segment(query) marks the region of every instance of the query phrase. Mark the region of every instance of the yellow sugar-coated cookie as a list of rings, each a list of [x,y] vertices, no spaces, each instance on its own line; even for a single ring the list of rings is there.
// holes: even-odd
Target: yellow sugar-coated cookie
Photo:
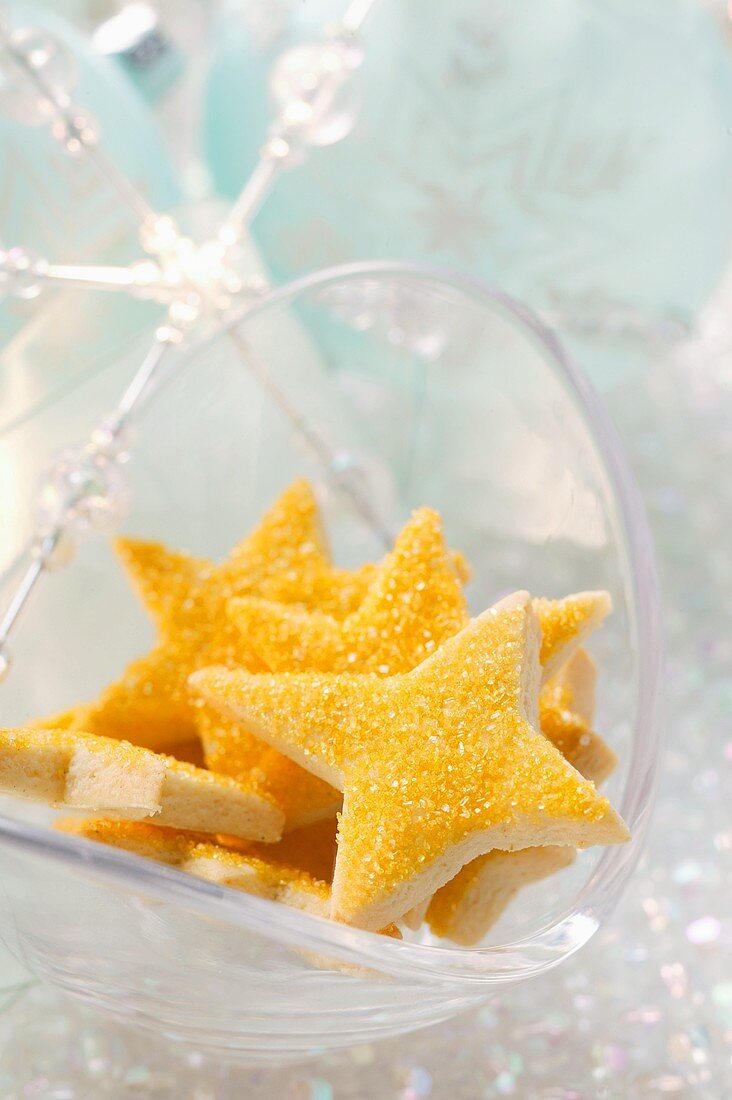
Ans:
[[[66,819],[56,822],[56,827],[65,832],[123,849],[140,856],[170,865],[210,882],[240,890],[324,917],[328,915],[331,887],[304,872],[273,860],[238,852],[195,835],[140,822]]]
[[[227,618],[226,605],[233,596],[257,592],[268,578],[281,573],[301,576],[316,564],[325,569],[328,559],[315,500],[307,482],[297,482],[288,488],[265,516],[256,530],[234,549],[221,565],[173,551],[159,544],[129,539],[118,540],[117,548],[124,565],[147,610],[158,627],[159,641],[150,654],[131,664],[119,682],[110,686],[97,702],[86,709],[91,732],[137,740],[142,736],[150,747],[162,749],[197,736],[195,717],[186,687],[186,677],[216,654],[216,660],[225,664],[242,663],[247,667],[257,668],[245,643]]]
[[[579,648],[544,686],[540,696],[542,704],[557,710],[569,710],[588,725],[592,724],[595,715],[596,697],[597,665],[585,649]]]
[[[248,597],[230,602],[230,615],[262,662],[273,672],[321,671],[330,673],[351,672],[375,672],[383,677],[411,670],[466,624],[469,615],[453,559],[445,547],[440,516],[428,508],[417,510],[398,537],[392,552],[387,555],[360,607],[341,622],[319,611],[311,613],[285,605]]]
[[[228,846],[212,842],[208,837],[141,822],[71,818],[55,821],[55,827],[62,831],[96,842],[116,847],[142,857],[166,864],[210,882],[274,901],[316,916],[325,917],[329,915],[331,891],[330,885],[314,874],[282,858],[283,852],[277,852],[278,846],[258,846],[256,853],[239,851]],[[393,923],[379,930],[381,934],[397,939],[402,938],[399,928]],[[295,845],[293,854],[299,850]]]
[[[281,592],[277,585],[287,584],[306,594],[311,578],[318,578],[318,591],[330,581],[331,606],[336,607],[342,593],[346,613],[352,607],[354,583],[348,573],[331,570],[314,495],[308,483],[299,480],[286,490],[251,535],[238,545],[221,565],[174,551],[157,543],[126,539],[118,540],[117,549],[129,575],[158,630],[159,640],[148,655],[132,663],[119,681],[109,686],[96,701],[83,707],[87,732],[130,740],[156,750],[171,751],[176,745],[193,741],[197,735],[195,717],[186,686],[187,677],[194,669],[213,663],[261,668],[226,613],[227,603],[234,597],[255,594],[270,597]]]
[[[379,570],[359,609],[342,621],[324,613],[253,598],[232,600],[229,611],[254,653],[275,670],[322,669],[326,671],[372,670],[382,675],[411,669],[467,621],[467,609],[452,557],[445,548],[439,515],[423,508],[407,524]],[[206,706],[199,711],[198,726],[209,767],[233,776],[249,776],[259,784],[258,789],[285,809],[289,831],[335,813],[341,803],[341,794],[253,736],[241,723],[219,716]]]
[[[331,883],[333,874],[337,848],[336,839],[337,823],[334,815],[329,819],[289,832],[278,843],[264,845],[253,842],[245,841],[225,835],[219,835],[217,839],[219,843],[243,852],[261,856],[307,872],[319,880]]]
[[[585,845],[626,841],[627,829],[613,809],[538,730],[539,654],[541,631],[528,594],[519,592],[471,622],[411,672],[381,679],[376,675],[260,674],[215,667],[193,674],[190,685],[208,702],[344,792],[333,888],[332,915],[337,919],[374,930],[394,921],[453,877],[464,864],[488,850],[522,848],[540,844]]]
[[[617,755],[591,727],[595,710],[595,692],[597,672],[594,660],[582,649],[577,649],[554,677],[544,685],[540,694],[540,719],[542,731],[582,775],[599,785],[613,772],[617,764]]]
[[[212,770],[246,783],[280,808],[285,817],[284,832],[299,829],[324,819],[333,820],[342,803],[342,794],[331,785],[312,774],[253,734],[241,723],[221,715],[211,707],[203,706],[197,712],[197,722],[207,766]]]
[[[90,723],[87,717],[87,709],[83,704],[44,718],[34,720],[31,724],[33,728],[44,729],[61,729],[79,732],[87,732]],[[204,755],[200,737],[175,743],[168,746],[168,754],[179,760],[194,764],[200,767],[204,765]]]
[[[597,785],[601,784],[614,770],[617,764],[617,756],[600,735],[594,732],[579,716],[568,710],[555,708],[540,700],[540,718],[542,732],[572,765],[578,772]]]
[[[280,835],[284,818],[280,810],[258,794],[230,779],[122,741],[65,730],[32,729],[0,729],[0,789],[4,793],[51,804],[101,812],[112,817],[139,818],[154,817],[157,824],[212,833],[222,831],[257,841],[276,841]]]
[[[547,877],[572,862],[571,849],[545,846],[510,853],[492,852],[473,861],[462,869],[453,880],[439,890],[428,905],[407,914],[406,924],[417,928],[425,916],[433,933],[464,945],[471,945],[483,938],[521,887]],[[541,731],[581,775],[598,785],[613,771],[617,761],[615,754],[599,735],[592,731],[580,711],[590,720],[594,713],[594,692],[596,672],[594,661],[582,650],[577,650],[555,678],[542,689],[539,704]]]
[[[494,850],[467,865],[456,877],[435,893],[428,905],[426,918],[432,932],[463,946],[471,946],[479,942],[523,887],[546,878],[572,864],[576,857],[575,848],[559,846],[541,846],[515,851]]]
[[[562,599],[538,598],[534,600],[534,609],[539,619],[542,632],[540,658],[543,670],[543,682],[550,680],[569,659],[591,632],[598,627],[612,610],[612,600],[606,591],[589,591],[572,594]]]
[[[17,728],[0,730],[0,792],[17,797],[62,806],[118,812],[132,818],[143,817],[160,812],[163,787],[167,772],[167,759],[128,743],[106,739],[95,739],[63,729],[55,730]]]

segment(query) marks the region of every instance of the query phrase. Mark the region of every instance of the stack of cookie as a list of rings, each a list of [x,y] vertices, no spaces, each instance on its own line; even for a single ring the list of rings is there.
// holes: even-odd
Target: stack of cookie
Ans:
[[[398,934],[397,924],[417,927],[425,920],[434,934],[462,944],[478,943],[521,886],[554,873],[572,861],[577,848],[626,841],[627,828],[597,787],[615,765],[615,756],[592,728],[596,670],[582,643],[611,609],[606,592],[585,592],[554,601],[516,592],[471,620],[462,588],[470,573],[463,557],[445,547],[440,516],[425,507],[414,513],[383,562],[351,571],[336,568],[329,558],[312,489],[301,481],[287,489],[257,528],[219,565],[147,542],[122,539],[118,554],[158,629],[158,642],[94,700],[22,730],[0,732],[0,789],[90,815],[56,822],[64,830],[166,863],[196,875],[369,930]]]

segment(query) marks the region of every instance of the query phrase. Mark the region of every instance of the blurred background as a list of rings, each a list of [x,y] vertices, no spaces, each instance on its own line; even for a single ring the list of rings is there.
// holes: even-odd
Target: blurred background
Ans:
[[[732,12],[720,0],[451,0],[380,0],[364,30],[364,58],[353,91],[357,122],[347,141],[316,148],[297,171],[284,173],[252,225],[246,263],[276,283],[336,262],[384,257],[424,260],[480,277],[522,299],[554,327],[607,403],[637,472],[657,539],[669,646],[667,748],[658,810],[644,863],[610,927],[560,972],[430,1032],[323,1058],[305,1068],[257,1072],[220,1066],[147,1037],[124,1035],[19,976],[0,1014],[0,1095],[10,1097],[287,1097],[314,1100],[520,1096],[554,1098],[732,1095],[732,981],[722,962],[730,948],[729,894],[732,709],[732,562],[728,542],[732,511],[732,251]],[[313,38],[345,8],[333,0],[175,0],[159,3],[58,0],[1,6],[10,23],[45,28],[65,44],[81,103],[94,110],[109,154],[158,209],[174,211],[197,233],[211,228],[252,171],[272,112],[272,65],[285,48]],[[30,418],[136,349],[163,312],[153,302],[59,290],[9,295],[0,283],[0,492],[8,525],[0,531],[0,569],[9,563],[29,518],[28,485],[13,457],[13,432]],[[41,126],[28,126],[14,85],[0,69],[0,249],[21,246],[57,262],[129,262],[140,251],[126,216],[83,163],[68,159]]]

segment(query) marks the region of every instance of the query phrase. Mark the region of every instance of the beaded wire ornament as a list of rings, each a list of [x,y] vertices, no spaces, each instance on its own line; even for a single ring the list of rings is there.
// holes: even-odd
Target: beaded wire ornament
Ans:
[[[157,212],[105,152],[95,118],[72,100],[76,69],[65,47],[47,32],[31,27],[11,28],[0,16],[0,65],[4,68],[0,111],[27,125],[48,124],[53,136],[71,156],[86,158],[134,218],[144,257],[127,266],[58,264],[15,246],[0,251],[0,293],[33,299],[47,286],[125,293],[165,304],[166,315],[115,409],[94,426],[86,442],[59,454],[39,485],[37,527],[30,543],[7,572],[23,571],[0,618],[0,682],[11,670],[7,641],[42,575],[71,561],[77,539],[92,532],[111,533],[125,515],[129,497],[124,467],[134,446],[134,422],[163,376],[197,351],[195,339],[201,332],[225,334],[242,365],[251,373],[322,466],[331,484],[345,495],[358,514],[388,548],[392,538],[366,494],[359,472],[307,421],[248,343],[238,327],[247,314],[247,303],[268,289],[262,278],[243,276],[237,264],[240,240],[281,174],[304,162],[310,148],[335,144],[350,133],[357,117],[351,83],[364,58],[359,33],[379,0],[352,0],[339,23],[326,26],[319,39],[290,48],[276,60],[270,75],[270,90],[276,109],[256,164],[214,237],[199,244],[183,234],[171,216]]]

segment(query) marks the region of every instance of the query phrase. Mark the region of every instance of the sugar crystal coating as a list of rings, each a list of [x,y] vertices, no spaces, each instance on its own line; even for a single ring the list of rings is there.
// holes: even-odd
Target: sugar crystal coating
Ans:
[[[326,613],[253,598],[231,600],[229,612],[253,652],[269,667],[289,671],[318,668],[331,672],[372,670],[380,675],[412,669],[465,623],[468,614],[453,558],[445,548],[439,515],[423,508],[407,524],[376,574],[359,609],[341,621]],[[209,767],[237,777],[248,776],[266,796],[287,807],[288,828],[296,828],[335,813],[342,801],[332,788],[250,734],[242,724],[220,716],[208,706],[199,710],[198,723]]]
[[[322,784],[243,730],[237,730],[235,750],[229,754],[231,723],[217,731],[212,721],[201,720],[187,688],[187,677],[197,668],[213,662],[256,670],[264,667],[226,614],[230,599],[252,594],[285,599],[288,593],[305,602],[316,599],[331,613],[345,615],[362,596],[376,568],[368,565],[354,574],[331,568],[314,496],[308,483],[298,480],[285,491],[251,535],[244,539],[221,565],[170,550],[158,544],[129,539],[118,540],[118,551],[144,604],[158,627],[159,640],[148,654],[135,662],[94,702],[65,713],[61,720],[91,733],[134,741],[148,747],[174,753],[179,745],[189,745],[205,732],[207,765],[248,785],[267,799],[276,798],[291,827],[334,814],[340,800]]]
[[[433,934],[452,939],[463,946],[478,942],[498,919],[516,894],[523,886],[547,877],[571,863],[575,853],[556,846],[540,846],[514,852],[492,851],[464,866],[453,879],[436,892],[427,909],[426,918]],[[615,754],[576,712],[571,710],[578,700],[586,707],[589,685],[594,695],[594,663],[581,650],[570,659],[571,668],[567,674],[566,667],[542,689],[539,704],[541,731],[580,774],[598,784],[610,774],[616,763]]]
[[[468,622],[467,607],[452,557],[444,545],[440,516],[424,507],[415,513],[398,537],[393,551],[388,554],[359,608],[341,622],[320,611],[309,613],[281,604],[250,598],[232,600],[229,613],[263,663],[272,671],[372,672],[385,676],[412,670]]]
[[[255,791],[281,808],[285,816],[285,830],[299,829],[323,819],[333,819],[342,802],[342,795],[325,781],[316,777],[249,731],[244,724],[223,716],[211,707],[203,705],[197,712],[197,724],[203,747],[207,766],[216,772],[227,775],[240,782],[245,782]]]
[[[339,845],[333,889],[333,916],[372,929],[398,918],[422,897],[449,880],[462,864],[490,848],[518,848],[544,843],[582,845],[625,841],[628,832],[609,804],[527,720],[526,701],[538,679],[539,630],[527,596],[518,598],[513,605],[483,613],[412,672],[383,679],[375,675],[280,674],[255,676],[242,671],[211,669],[193,675],[191,683],[209,703],[243,722],[275,746],[344,790],[344,807],[339,826]]]
[[[590,591],[572,594],[562,599],[535,598],[534,609],[539,619],[542,632],[540,659],[544,672],[543,677],[545,682],[554,676],[591,631],[595,629],[612,610],[612,600],[606,591]]]
[[[335,813],[332,817],[289,832],[277,843],[264,845],[223,835],[218,837],[218,842],[224,846],[233,848],[247,854],[258,855],[303,871],[322,881],[330,883],[332,879],[336,855],[336,821]]]

